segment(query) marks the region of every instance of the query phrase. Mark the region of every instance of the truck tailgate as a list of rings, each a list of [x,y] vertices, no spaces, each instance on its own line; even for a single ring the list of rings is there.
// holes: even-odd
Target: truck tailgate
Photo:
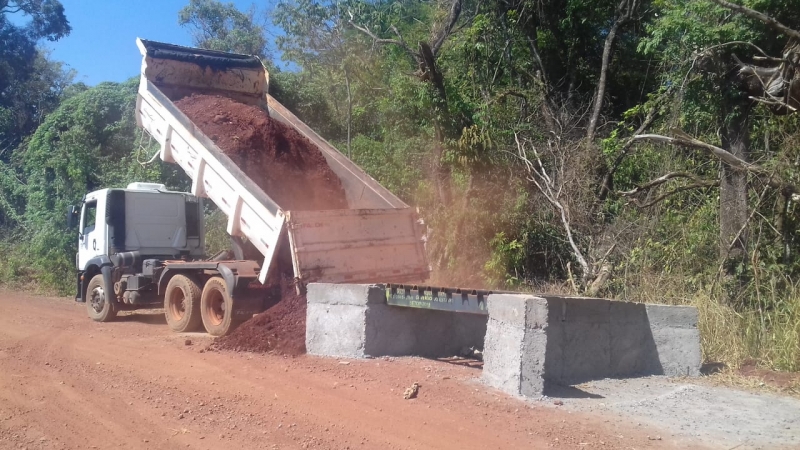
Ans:
[[[315,211],[290,211],[286,213],[295,274],[304,282],[337,282],[360,283],[395,282],[420,282],[428,278],[430,270],[422,241],[422,228],[415,213],[409,208],[397,209],[371,209]]]

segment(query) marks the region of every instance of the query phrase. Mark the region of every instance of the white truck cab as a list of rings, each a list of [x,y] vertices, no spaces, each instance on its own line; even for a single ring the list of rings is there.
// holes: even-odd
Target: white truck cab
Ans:
[[[125,308],[133,309],[162,302],[160,295],[167,288],[159,283],[169,262],[188,262],[202,260],[204,256],[204,237],[203,205],[201,199],[189,193],[169,191],[163,184],[145,183],[131,183],[124,189],[103,189],[86,194],[80,207],[69,207],[68,222],[78,228],[78,251],[76,255],[76,267],[78,275],[76,300],[87,302],[87,310],[92,318],[102,321],[111,320],[118,310]],[[192,275],[198,271],[194,267]]]
[[[103,256],[111,256],[116,253],[137,251],[144,256],[170,257],[177,259],[188,257],[199,258],[203,256],[203,238],[202,203],[200,199],[186,192],[170,192],[163,184],[147,183],[130,183],[126,189],[104,189],[87,194],[81,207],[78,240],[77,269],[86,271],[89,262]]]
[[[188,193],[168,191],[163,184],[145,183],[132,183],[125,189],[105,189],[86,194],[80,211],[79,238],[77,261],[77,269],[84,272],[93,261],[104,256],[108,257],[121,252],[139,252],[143,257],[202,258],[204,249],[204,235],[201,200]]]

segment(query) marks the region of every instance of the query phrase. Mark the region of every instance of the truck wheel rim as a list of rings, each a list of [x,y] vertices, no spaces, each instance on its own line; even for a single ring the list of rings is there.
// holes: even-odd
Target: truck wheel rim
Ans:
[[[97,287],[92,290],[91,294],[90,303],[91,301],[91,306],[95,312],[99,313],[103,310],[105,302],[105,297],[103,288]]]
[[[210,296],[206,310],[209,321],[215,326],[221,325],[225,316],[224,310],[225,306],[225,300],[221,292],[215,290]]]
[[[185,297],[181,289],[175,289],[171,295],[169,301],[169,310],[171,317],[175,320],[181,320],[185,314],[186,308],[185,301]]]

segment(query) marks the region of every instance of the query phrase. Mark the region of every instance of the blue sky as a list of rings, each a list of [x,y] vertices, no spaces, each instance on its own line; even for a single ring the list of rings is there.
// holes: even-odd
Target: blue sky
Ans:
[[[66,15],[72,27],[71,35],[56,42],[43,41],[42,45],[52,50],[52,58],[66,63],[78,72],[76,79],[92,86],[103,81],[122,81],[139,74],[141,57],[135,43],[136,37],[182,45],[191,45],[190,29],[178,25],[178,11],[188,4],[190,0],[146,0],[130,1],[108,0],[60,0],[64,6]],[[223,0],[234,3],[240,10],[248,10],[254,0]],[[263,12],[266,2],[262,0],[256,4]]]

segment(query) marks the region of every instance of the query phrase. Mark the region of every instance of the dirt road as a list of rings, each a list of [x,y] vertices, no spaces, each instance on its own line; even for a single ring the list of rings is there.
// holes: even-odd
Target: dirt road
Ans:
[[[154,448],[231,449],[379,449],[646,448],[672,448],[668,440],[650,440],[658,432],[640,427],[633,428],[599,416],[521,402],[487,388],[476,381],[479,370],[451,363],[412,358],[343,361],[310,357],[286,358],[278,356],[209,352],[204,350],[210,341],[204,334],[178,335],[170,333],[161,314],[133,314],[108,324],[93,323],[86,317],[83,306],[68,299],[36,297],[10,292],[0,292],[0,449]],[[403,400],[403,390],[415,382],[422,384],[418,399]]]

